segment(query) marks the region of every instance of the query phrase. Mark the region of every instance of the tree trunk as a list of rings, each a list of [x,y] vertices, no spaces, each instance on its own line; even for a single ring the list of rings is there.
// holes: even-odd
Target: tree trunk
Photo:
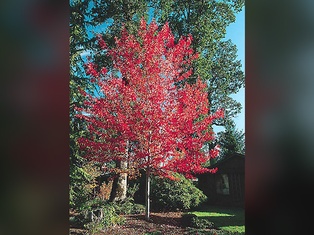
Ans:
[[[150,171],[149,167],[147,167],[146,174],[146,182],[145,199],[145,207],[146,205],[145,216],[146,220],[149,221],[150,217]]]
[[[113,183],[109,201],[122,201],[126,199],[127,193],[127,173],[120,173],[117,178],[115,178]],[[127,161],[118,161],[116,162],[118,169],[119,167],[122,171],[127,169],[128,166]],[[125,152],[126,156],[125,159],[128,159],[129,149],[129,141],[126,142],[126,147]]]
[[[110,201],[122,201],[126,199],[127,189],[127,173],[121,173],[114,179],[110,196]],[[127,167],[127,162],[125,161],[120,161],[122,162],[116,163],[120,165],[120,169],[126,169]]]

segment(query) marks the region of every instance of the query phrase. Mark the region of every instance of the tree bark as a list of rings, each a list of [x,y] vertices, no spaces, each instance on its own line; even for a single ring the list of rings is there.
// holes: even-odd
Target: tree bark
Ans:
[[[146,205],[145,212],[145,218],[148,222],[150,218],[150,171],[149,167],[147,167],[146,174],[146,182],[145,199],[145,207]]]
[[[122,201],[126,199],[127,195],[127,173],[119,173],[118,177],[115,178],[113,183],[109,201]],[[118,161],[116,162],[118,169],[119,167],[122,171],[127,169],[128,166],[127,161]],[[129,141],[127,141],[126,146],[125,155],[126,153],[126,158],[124,159],[128,159],[129,149]]]
[[[127,189],[127,173],[121,173],[114,179],[110,196],[110,201],[122,201],[126,199]],[[116,164],[119,164],[120,169],[126,169],[127,167],[127,162],[125,161],[120,161],[120,162]]]

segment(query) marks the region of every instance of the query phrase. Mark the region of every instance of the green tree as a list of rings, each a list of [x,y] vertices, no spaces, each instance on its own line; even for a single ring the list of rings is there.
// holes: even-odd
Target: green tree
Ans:
[[[109,47],[114,46],[114,38],[120,35],[121,29],[123,25],[130,33],[135,34],[138,28],[140,20],[143,16],[147,20],[149,16],[148,14],[149,10],[148,1],[138,0],[109,0],[105,1],[99,0],[94,0],[90,10],[90,16],[89,16],[91,24],[90,31],[93,29],[95,33],[90,33],[91,40],[95,43],[95,34],[97,33],[101,34],[103,39],[104,39]],[[109,69],[113,68],[111,60],[100,48],[93,46],[93,60],[100,67],[105,67]]]
[[[225,127],[226,129],[223,131],[218,133],[217,135],[216,144],[219,144],[221,149],[219,158],[215,159],[216,161],[222,159],[226,156],[228,156],[235,153],[245,154],[245,134],[242,130],[238,130],[234,122],[228,122]]]
[[[82,86],[82,89],[92,91],[93,89],[89,79],[85,74],[84,69],[84,61],[82,56],[82,53],[91,48],[90,41],[87,29],[90,23],[87,19],[89,12],[89,6],[90,0],[70,0],[70,58],[69,56],[70,63],[70,79],[69,83],[70,95],[69,114],[70,121],[69,125],[70,129],[70,191],[69,195],[70,197],[70,205],[72,208],[79,209],[81,205],[92,197],[92,188],[87,186],[93,184],[94,179],[91,168],[91,164],[81,157],[81,152],[77,143],[77,138],[86,135],[86,125],[84,121],[75,117],[75,106],[83,106],[84,98],[77,88]]]
[[[172,0],[152,0],[152,5],[155,10],[154,13],[160,23],[168,21],[174,34],[178,38],[183,35],[193,34],[193,42],[192,47],[201,54],[199,58],[193,65],[195,75],[190,78],[190,82],[194,82],[199,76],[209,84],[208,92],[211,111],[215,110],[219,107],[225,109],[225,119],[221,120],[216,120],[213,124],[223,126],[241,111],[241,104],[229,96],[238,92],[244,85],[244,74],[241,70],[241,63],[236,58],[237,48],[230,40],[224,41],[223,39],[226,33],[226,27],[231,23],[235,21],[235,14],[241,11],[244,5],[244,0],[220,1],[222,0],[204,0],[198,1],[184,0],[180,1]]]

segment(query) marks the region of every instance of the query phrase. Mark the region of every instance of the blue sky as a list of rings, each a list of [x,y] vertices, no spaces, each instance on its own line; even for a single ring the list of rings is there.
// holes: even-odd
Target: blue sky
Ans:
[[[238,58],[241,62],[243,71],[245,71],[245,7],[241,12],[236,15],[236,21],[227,27],[227,30],[226,39],[231,39],[234,44],[236,44],[238,51]],[[242,104],[242,112],[234,119],[236,123],[237,129],[242,130],[245,132],[245,88],[243,88],[236,94],[231,96],[235,99]]]

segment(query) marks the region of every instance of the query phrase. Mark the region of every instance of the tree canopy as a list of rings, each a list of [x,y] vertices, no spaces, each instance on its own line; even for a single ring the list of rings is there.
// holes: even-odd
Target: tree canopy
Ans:
[[[100,91],[100,97],[95,97],[81,90],[82,94],[86,97],[85,108],[77,107],[78,117],[86,121],[89,136],[78,139],[80,145],[86,153],[86,157],[90,160],[98,162],[108,163],[115,160],[128,163],[127,169],[111,168],[105,170],[126,171],[131,174],[144,168],[148,179],[153,174],[175,179],[173,173],[182,173],[189,177],[197,173],[202,173],[212,171],[202,165],[219,154],[216,148],[206,152],[202,149],[205,143],[214,140],[214,133],[210,127],[214,119],[223,118],[223,110],[218,110],[214,113],[210,113],[206,89],[207,84],[198,79],[193,85],[186,82],[193,72],[188,66],[198,57],[190,47],[193,36],[181,37],[176,44],[173,35],[167,23],[159,30],[157,24],[153,21],[148,26],[143,18],[137,35],[131,35],[124,27],[120,38],[116,38],[114,47],[108,48],[104,40],[99,36],[98,41],[100,47],[112,58],[113,68],[118,73],[113,73],[105,67],[98,67],[94,62],[89,62],[86,67],[86,73],[92,77]]]

